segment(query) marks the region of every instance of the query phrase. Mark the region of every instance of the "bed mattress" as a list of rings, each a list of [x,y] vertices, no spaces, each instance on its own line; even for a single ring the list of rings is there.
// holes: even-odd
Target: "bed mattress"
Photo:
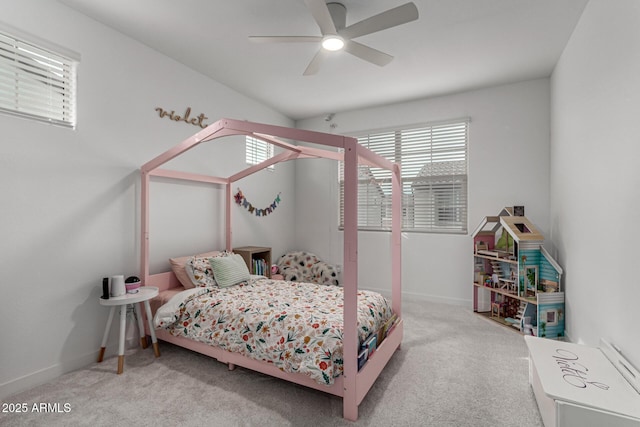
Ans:
[[[258,360],[273,364],[285,372],[306,374],[319,383],[330,385],[343,371],[343,288],[339,287],[252,277],[248,282],[227,288],[205,287],[186,290],[176,294],[165,304],[157,310],[154,320],[155,328],[166,328],[170,334],[202,342]],[[383,326],[393,313],[390,304],[383,296],[376,292],[360,290],[358,294],[358,334],[360,343]]]

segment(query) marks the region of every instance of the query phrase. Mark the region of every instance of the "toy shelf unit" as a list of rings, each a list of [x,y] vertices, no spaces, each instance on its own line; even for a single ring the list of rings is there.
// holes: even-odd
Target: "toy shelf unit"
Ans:
[[[564,321],[565,317],[564,296],[561,287],[562,268],[543,247],[544,237],[526,217],[513,215],[513,208],[504,208],[497,216],[486,216],[472,234],[474,247],[474,268],[473,291],[474,311],[484,315],[504,325],[511,326],[526,335],[561,339],[564,335]]]
[[[271,278],[271,247],[247,246],[241,247],[233,248],[233,252],[241,255],[247,266],[251,274],[262,275]]]

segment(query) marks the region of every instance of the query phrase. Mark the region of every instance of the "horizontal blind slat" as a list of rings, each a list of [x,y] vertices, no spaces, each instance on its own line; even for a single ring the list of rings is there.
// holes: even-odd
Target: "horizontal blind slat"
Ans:
[[[247,164],[253,165],[258,164],[272,157],[274,152],[273,144],[267,142],[260,139],[249,136],[245,136],[245,160]],[[271,170],[274,170],[274,165],[267,167]]]
[[[7,113],[42,120],[70,127],[75,127],[75,73],[76,61],[18,39],[8,34],[0,33],[0,111]]]
[[[358,138],[359,143],[389,160],[401,162],[402,184],[403,229],[418,231],[433,231],[466,232],[467,204],[467,194],[466,177],[467,171],[468,119],[459,122],[443,123],[393,131],[376,132]],[[358,187],[358,224],[361,229],[389,229],[391,206],[391,172],[376,168],[360,167],[360,177]],[[342,181],[344,177],[342,161],[339,168],[340,192],[340,225],[343,225],[344,214]]]

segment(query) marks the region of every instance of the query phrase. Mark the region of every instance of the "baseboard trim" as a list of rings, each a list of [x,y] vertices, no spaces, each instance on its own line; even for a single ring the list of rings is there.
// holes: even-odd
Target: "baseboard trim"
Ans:
[[[445,304],[466,307],[472,307],[472,299],[462,299],[445,297],[427,294],[408,292],[402,292],[402,298],[409,300],[418,300],[428,302],[442,303]],[[391,291],[387,289],[367,288],[369,290],[380,293],[387,298],[391,298]]]
[[[440,303],[464,307],[472,307],[472,300],[470,299],[452,298],[426,294],[422,294],[407,292],[403,292],[403,298],[409,298],[414,300],[418,300],[430,302]]]
[[[51,366],[0,384],[0,400],[3,400],[10,396],[20,393],[53,380],[64,374],[83,368],[97,361],[98,355],[100,350],[98,349],[71,360],[66,360]],[[139,347],[140,343],[139,334],[136,328],[135,335],[126,337],[125,342],[125,350]],[[107,342],[106,353],[105,357],[110,357],[117,354],[118,344],[114,338]]]
[[[53,380],[66,373],[85,367],[90,364],[96,362],[98,355],[99,349],[79,357],[59,363],[12,380],[4,383],[0,384],[0,400],[6,400],[7,397],[26,391],[32,388],[46,383]]]

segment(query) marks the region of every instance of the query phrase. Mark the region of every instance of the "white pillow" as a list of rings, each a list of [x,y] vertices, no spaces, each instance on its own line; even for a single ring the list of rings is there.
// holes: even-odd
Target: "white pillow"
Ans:
[[[248,281],[250,277],[249,271],[242,257],[238,254],[232,254],[231,256],[225,257],[218,257],[210,258],[209,260],[215,280],[219,287],[224,288]]]

